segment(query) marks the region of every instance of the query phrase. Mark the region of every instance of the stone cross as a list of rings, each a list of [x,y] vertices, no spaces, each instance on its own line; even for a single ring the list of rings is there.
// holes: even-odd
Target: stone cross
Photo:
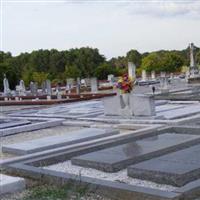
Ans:
[[[128,62],[128,75],[131,79],[135,79],[136,77],[136,67],[134,63],[130,62]]]

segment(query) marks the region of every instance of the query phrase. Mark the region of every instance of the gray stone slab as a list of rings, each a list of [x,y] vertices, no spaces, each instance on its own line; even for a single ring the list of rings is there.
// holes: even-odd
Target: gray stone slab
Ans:
[[[176,186],[182,186],[190,182],[199,178],[200,178],[200,145],[196,145],[173,153],[171,153],[163,156],[139,163],[140,164],[133,165],[128,168],[128,175],[135,178],[139,178],[156,182],[164,184],[168,184]]]
[[[129,165],[143,161],[158,156],[174,151],[177,149],[194,142],[199,142],[200,137],[198,136],[186,134],[165,133],[159,135],[128,143],[110,148],[86,154],[76,157],[72,158],[72,164],[82,166],[89,167],[108,172],[115,172],[127,167]]]
[[[30,121],[24,120],[19,121],[15,120],[11,120],[7,121],[5,120],[4,122],[0,123],[0,129],[4,129],[18,126],[26,125],[32,123]]]
[[[37,152],[67,145],[69,145],[86,141],[99,138],[116,134],[120,133],[119,132],[118,130],[108,129],[89,128],[85,128],[85,129],[78,130],[67,133],[64,135],[47,137],[24,142],[20,143],[12,144],[3,146],[2,149],[3,152],[16,154],[20,155]]]
[[[14,193],[18,191],[23,191],[21,190],[25,189],[25,180],[22,178],[17,177],[13,177],[2,174],[0,174],[0,195],[6,194],[9,193]]]

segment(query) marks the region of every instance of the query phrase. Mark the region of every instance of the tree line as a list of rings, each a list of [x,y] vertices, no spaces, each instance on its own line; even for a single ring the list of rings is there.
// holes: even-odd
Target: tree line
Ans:
[[[140,74],[143,68],[149,72],[153,70],[158,73],[161,71],[172,72],[180,72],[183,65],[184,66],[189,66],[189,48],[179,51],[169,51],[161,50],[161,51],[141,53],[133,49],[127,52],[125,56],[121,56],[107,60],[104,55],[100,54],[98,48],[83,47],[63,51],[59,51],[55,49],[47,50],[42,49],[28,53],[22,53],[18,56],[14,56],[9,52],[0,51],[0,89],[3,90],[3,79],[4,73],[8,77],[11,89],[14,89],[20,79],[24,80],[26,86],[28,86],[31,81],[35,81],[41,84],[46,79],[50,79],[54,83],[64,83],[67,78],[75,78],[79,77],[84,78],[95,76],[99,79],[106,79],[108,74],[113,74],[116,76],[121,75],[127,71],[127,63],[132,62],[136,64],[138,74]],[[200,49],[196,47],[195,54],[196,63],[200,64]]]

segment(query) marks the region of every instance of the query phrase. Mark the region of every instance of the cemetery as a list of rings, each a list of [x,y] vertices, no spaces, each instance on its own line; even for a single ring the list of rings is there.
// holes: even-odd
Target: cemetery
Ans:
[[[3,81],[4,90],[0,98],[0,103],[3,107],[0,120],[0,136],[1,140],[0,161],[1,172],[0,187],[0,197],[23,191],[30,186],[29,182],[37,182],[40,186],[45,184],[61,186],[67,183],[79,186],[85,186],[96,193],[114,200],[126,199],[141,200],[193,200],[200,196],[200,169],[199,165],[200,137],[200,87],[198,83],[199,73],[194,61],[194,51],[193,44],[190,44],[190,62],[189,75],[185,80],[162,72],[158,75],[152,70],[150,77],[144,69],[138,79],[136,75],[136,65],[131,62],[127,62],[128,73],[118,78],[109,73],[107,81],[98,81],[96,77],[75,80],[71,78],[67,78],[66,85],[53,87],[50,80],[43,81],[41,89],[36,82],[31,82],[29,88],[25,87],[22,79],[14,92],[9,89],[9,81],[5,74]],[[152,84],[156,88],[156,91],[152,90]]]

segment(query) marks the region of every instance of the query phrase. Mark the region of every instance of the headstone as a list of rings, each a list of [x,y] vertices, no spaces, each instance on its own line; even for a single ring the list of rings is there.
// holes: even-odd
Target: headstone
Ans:
[[[130,62],[128,62],[128,75],[133,81],[136,77],[136,65],[135,67],[134,63]]]
[[[190,43],[189,47],[190,45],[190,77],[192,78],[198,76],[199,76],[199,71],[197,66],[195,62],[194,53],[194,44],[192,43]]]
[[[80,95],[81,86],[81,82],[79,77],[77,78],[76,89],[76,94]]]
[[[190,182],[200,178],[200,145],[197,145],[181,150],[156,158],[134,165],[128,168],[128,175],[134,178],[141,178],[145,180],[156,182],[158,183],[171,185],[180,187]]]
[[[70,94],[74,84],[74,79],[72,78],[68,78],[66,82],[67,82],[66,89],[68,92],[68,94]]]
[[[109,74],[107,77],[107,79],[109,82],[112,87],[114,83],[114,75],[113,74]]]
[[[20,80],[19,87],[20,85],[20,89],[19,94],[21,96],[25,96],[26,94],[26,90],[25,85],[23,80]]]
[[[134,116],[154,116],[156,115],[155,108],[155,104],[154,97],[153,95],[137,94],[132,94],[130,97],[130,107]]]
[[[30,82],[30,89],[31,93],[33,96],[37,96],[38,94],[38,86],[37,82]]]
[[[200,137],[195,135],[187,134],[164,133],[159,135],[150,137],[132,142],[101,150],[95,152],[89,153],[76,157],[72,158],[72,164],[100,170],[108,172],[115,172],[125,168],[130,165],[133,164],[165,154],[175,149],[175,148],[180,148],[188,143],[191,143],[191,141],[195,141],[197,138],[200,139]]]
[[[46,80],[46,90],[47,96],[51,96],[52,94],[51,81],[50,80]]]
[[[152,80],[156,80],[156,76],[155,71],[151,71],[151,78]]]
[[[147,81],[147,79],[146,70],[142,70],[142,81]]]
[[[59,82],[56,87],[56,95],[58,100],[61,100],[62,98],[62,93],[61,88]]]
[[[97,79],[98,78],[94,77],[92,78],[91,79],[91,91],[92,93],[96,93],[98,90],[98,86]]]
[[[84,128],[84,129],[72,131],[64,135],[55,136],[51,136],[33,140],[14,144],[5,145],[2,147],[2,151],[20,155],[37,152],[45,150],[59,147],[73,144],[83,142],[108,136],[116,134],[119,134],[119,131],[111,129],[107,129],[89,128]]]
[[[4,75],[3,83],[4,89],[4,96],[10,96],[11,91],[10,91],[8,79],[7,80],[5,73]]]

